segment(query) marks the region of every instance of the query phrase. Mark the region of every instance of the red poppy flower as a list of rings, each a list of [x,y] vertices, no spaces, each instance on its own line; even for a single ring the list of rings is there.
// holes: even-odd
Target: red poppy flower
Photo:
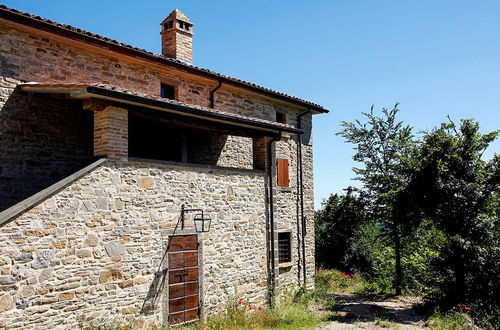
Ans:
[[[238,299],[237,303],[240,304],[242,304],[243,300],[244,299],[239,298],[241,299]]]
[[[470,307],[466,307],[468,306],[464,307],[465,310],[470,310]]]
[[[251,309],[253,308],[251,304],[249,304],[248,307],[249,310],[253,310]]]
[[[461,304],[457,304],[458,307],[461,307],[463,305]]]
[[[263,307],[259,306],[258,309],[260,311],[264,310],[263,309]]]

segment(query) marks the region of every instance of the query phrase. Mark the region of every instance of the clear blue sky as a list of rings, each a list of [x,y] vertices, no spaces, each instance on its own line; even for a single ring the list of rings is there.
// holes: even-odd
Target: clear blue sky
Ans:
[[[339,131],[339,121],[352,121],[374,104],[378,107],[390,107],[397,101],[401,102],[401,118],[418,130],[430,129],[445,121],[448,114],[457,121],[461,118],[477,118],[485,132],[500,128],[500,1],[477,0],[359,1],[274,1],[266,0],[238,1],[231,0],[193,1],[101,1],[11,0],[1,2],[8,6],[92,31],[153,52],[160,52],[159,23],[175,8],[179,8],[195,23],[194,64],[319,103],[332,110],[330,114],[316,116],[314,122],[315,205],[319,208],[322,199],[352,184],[352,147],[333,134]],[[500,140],[486,154],[487,159],[500,150]]]

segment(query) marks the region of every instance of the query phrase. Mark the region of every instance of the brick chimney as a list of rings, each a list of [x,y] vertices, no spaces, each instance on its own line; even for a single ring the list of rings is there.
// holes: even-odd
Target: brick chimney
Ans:
[[[162,55],[180,60],[192,64],[192,40],[193,34],[192,30],[193,24],[180,10],[176,9],[169,14],[167,18],[162,21],[161,25],[162,47]]]

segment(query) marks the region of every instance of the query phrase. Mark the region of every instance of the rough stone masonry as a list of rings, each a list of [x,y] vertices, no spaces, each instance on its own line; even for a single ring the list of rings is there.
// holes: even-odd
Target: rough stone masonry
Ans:
[[[203,280],[202,285],[202,300],[206,302],[204,313],[209,313],[225,305],[228,295],[241,295],[258,304],[265,303],[267,278],[265,244],[264,176],[260,173],[234,173],[230,171],[195,170],[179,167],[110,163],[100,167],[21,216],[8,226],[1,228],[0,284],[1,288],[0,306],[2,327],[47,327],[76,323],[82,318],[86,320],[98,319],[111,320],[119,316],[135,315],[144,320],[158,323],[163,320],[161,303],[147,316],[140,316],[142,305],[156,272],[169,266],[160,263],[165,249],[165,242],[177,222],[181,203],[199,199],[206,202],[201,206],[215,219],[210,233],[201,235]],[[235,199],[240,202],[235,213]]]

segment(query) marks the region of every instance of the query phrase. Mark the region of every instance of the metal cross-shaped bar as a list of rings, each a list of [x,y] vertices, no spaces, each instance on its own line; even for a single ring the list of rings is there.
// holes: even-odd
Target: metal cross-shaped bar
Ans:
[[[183,277],[188,275],[188,274],[186,271],[185,273],[172,275],[175,277],[179,277],[181,282],[185,281],[184,280],[184,279]]]

